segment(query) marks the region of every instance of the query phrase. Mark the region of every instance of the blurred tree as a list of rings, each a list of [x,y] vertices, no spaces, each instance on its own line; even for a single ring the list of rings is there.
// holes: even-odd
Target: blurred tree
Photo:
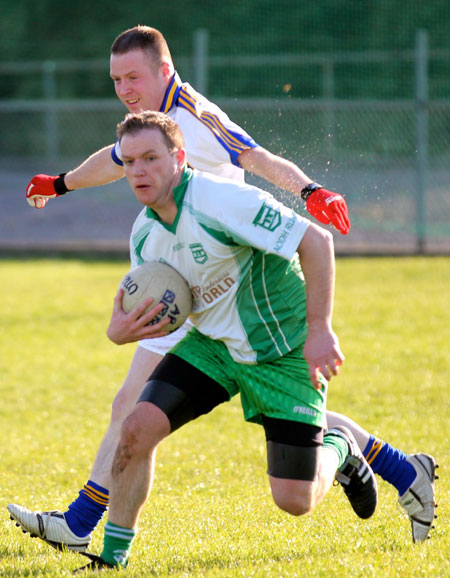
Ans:
[[[428,3],[421,0],[376,0],[276,0],[230,0],[224,4],[212,0],[170,0],[164,3],[139,0],[127,3],[116,0],[79,0],[70,4],[57,0],[22,0],[15,2],[0,0],[0,61],[81,59],[94,58],[107,60],[111,43],[120,32],[137,24],[147,24],[160,29],[166,37],[175,59],[192,54],[194,30],[202,27],[209,31],[209,49],[211,55],[294,54],[315,53],[332,54],[357,51],[413,49],[417,29],[423,28],[429,31],[430,48],[450,48],[450,0],[434,0]],[[210,78],[213,95],[317,98],[323,96],[323,81],[319,67],[298,66],[240,69],[233,68],[210,70]],[[392,62],[381,65],[353,66],[336,66],[334,70],[334,93],[341,98],[378,97],[410,97],[412,93],[412,68],[399,62],[393,57]],[[111,96],[111,86],[107,73],[87,71],[83,73],[61,75],[57,83],[57,97],[86,97]],[[2,77],[1,98],[42,96],[41,79],[28,80]],[[429,69],[440,76],[440,84],[430,88],[438,96],[449,95],[448,65],[438,63]]]
[[[8,0],[0,0],[0,46],[2,60],[99,57],[104,57],[116,35],[126,28],[142,23],[160,28],[168,39],[174,53],[180,55],[191,50],[193,30],[206,27],[210,33],[212,52],[216,54],[240,53],[320,52],[396,48],[411,48],[418,27],[429,30],[432,47],[450,47],[450,1],[436,0],[427,3],[422,0],[341,0],[296,0],[230,0],[226,3],[218,3],[213,0],[171,0],[165,3],[150,3],[146,0],[134,0],[131,4],[112,0],[79,0],[73,3],[63,3],[59,0],[23,0],[13,3]]]

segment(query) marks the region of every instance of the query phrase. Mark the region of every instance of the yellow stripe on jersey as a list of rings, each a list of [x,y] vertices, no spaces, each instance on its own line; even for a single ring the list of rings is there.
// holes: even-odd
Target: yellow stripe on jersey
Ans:
[[[172,86],[168,94],[166,99],[166,103],[163,110],[160,112],[166,113],[170,110],[173,105],[174,97],[175,94],[177,90],[178,86],[176,82],[173,82]]]
[[[250,147],[248,145],[243,143],[231,133],[228,130],[220,121],[218,117],[215,114],[204,111],[199,113],[197,100],[183,88],[182,88],[179,94],[178,101],[179,106],[185,108],[194,115],[215,134],[217,138],[225,144],[228,149],[232,150],[238,154]]]
[[[225,128],[227,127],[222,124],[217,116],[211,113],[203,112],[202,115],[205,119],[210,119],[221,133],[230,141],[230,144],[234,144],[240,146],[243,144]]]
[[[189,98],[189,95],[182,89],[180,92],[178,100],[178,104],[181,104],[193,114],[198,117],[200,116],[197,111],[196,108],[196,101],[191,98]]]
[[[211,127],[213,131],[217,133],[228,145],[231,149],[241,153],[245,147],[238,140],[229,133],[226,129],[218,120],[215,116],[209,113],[205,112],[201,114],[201,121]]]

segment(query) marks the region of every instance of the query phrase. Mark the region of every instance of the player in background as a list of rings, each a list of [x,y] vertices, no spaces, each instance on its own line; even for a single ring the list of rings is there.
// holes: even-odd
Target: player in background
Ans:
[[[259,147],[249,135],[233,122],[216,106],[179,79],[174,67],[168,46],[160,31],[140,25],[117,36],[111,50],[110,71],[117,96],[130,112],[145,110],[163,111],[179,124],[185,141],[188,163],[195,168],[244,182],[244,169],[254,172],[281,187],[306,197],[307,207],[312,215],[320,218],[325,224],[330,222],[345,235],[350,228],[345,201],[342,197],[317,186],[295,165]],[[89,480],[65,512],[33,512],[26,508],[13,504],[8,507],[10,514],[23,529],[55,545],[65,544],[69,549],[84,550],[90,542],[92,532],[108,506],[111,467],[123,420],[132,410],[146,380],[163,356],[185,333],[187,327],[159,340],[152,339],[152,328],[146,326],[148,319],[140,314],[145,310],[138,308],[125,317],[118,311],[109,328],[108,335],[115,343],[139,342],[127,376],[113,403],[111,421],[98,451]],[[350,419],[328,411],[327,416],[329,428],[340,424],[350,428],[374,471],[396,488],[401,503],[410,518],[414,542],[428,537],[435,514],[434,493],[434,459],[424,454],[408,455],[366,431]],[[32,206],[43,208],[48,201],[73,189],[102,185],[124,176],[120,147],[117,143],[96,152],[76,169],[58,177],[37,174],[27,187],[27,199]]]
[[[132,413],[126,418],[112,468],[110,509],[101,557],[89,554],[93,560],[86,568],[127,567],[130,546],[136,534],[139,515],[152,487],[155,454],[158,444],[172,432],[223,403],[239,392],[245,420],[262,425],[266,433],[268,470],[273,499],[280,509],[297,516],[311,512],[327,493],[335,478],[342,482],[354,510],[361,518],[369,518],[376,509],[377,493],[375,478],[349,430],[343,427],[325,431],[327,381],[337,374],[344,358],[331,324],[334,294],[334,254],[331,234],[284,206],[263,190],[188,168],[182,133],[177,124],[163,113],[149,111],[128,115],[118,128],[126,175],[138,201],[145,206],[134,223],[130,239],[131,265],[159,259],[177,269],[187,281],[193,293],[192,328],[165,357],[150,376]],[[216,287],[227,278],[227,289],[213,299],[203,299],[207,288]],[[153,329],[160,330],[169,319],[157,323]],[[347,484],[347,472],[353,479],[352,489]],[[205,259],[197,258],[199,244]],[[356,468],[359,474],[357,484],[353,472]]]

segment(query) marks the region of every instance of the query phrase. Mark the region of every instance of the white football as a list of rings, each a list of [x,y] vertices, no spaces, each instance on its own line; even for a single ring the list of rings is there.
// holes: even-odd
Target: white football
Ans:
[[[124,291],[122,307],[127,314],[146,298],[152,297],[155,301],[147,310],[160,302],[165,304],[164,309],[150,322],[151,326],[166,317],[170,317],[170,322],[164,329],[170,332],[174,331],[184,323],[192,309],[192,296],[187,282],[174,268],[162,262],[150,261],[136,267],[129,271],[121,281],[120,286]]]

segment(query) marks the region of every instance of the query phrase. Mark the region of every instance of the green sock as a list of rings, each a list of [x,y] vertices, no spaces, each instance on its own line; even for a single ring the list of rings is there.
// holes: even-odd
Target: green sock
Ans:
[[[338,470],[343,465],[348,455],[349,451],[349,447],[347,441],[342,437],[336,434],[335,435],[331,429],[330,432],[325,434],[323,440],[323,446],[331,448],[337,453],[339,460]]]
[[[120,565],[126,567],[128,562],[129,552],[132,542],[138,530],[126,528],[113,524],[108,521],[105,526],[104,533],[104,546],[100,557],[105,561],[116,566]]]

